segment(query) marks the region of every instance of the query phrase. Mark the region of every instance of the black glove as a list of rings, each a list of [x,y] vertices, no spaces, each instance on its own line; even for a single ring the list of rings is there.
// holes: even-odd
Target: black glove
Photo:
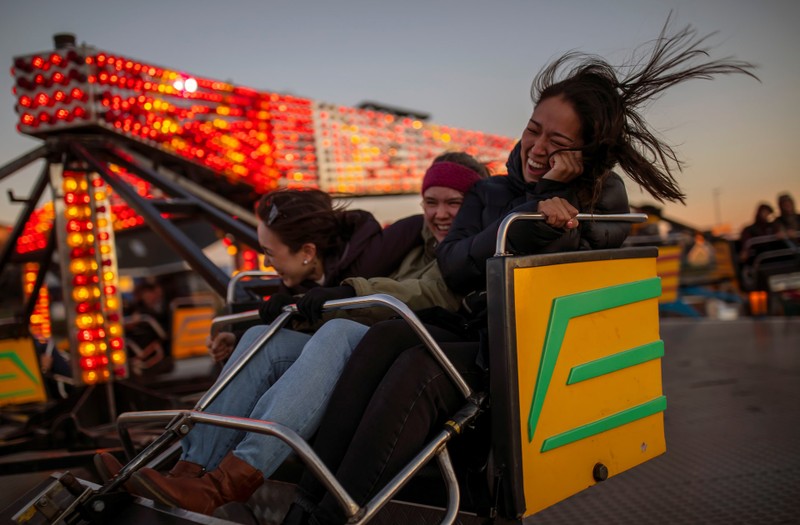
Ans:
[[[259,316],[264,323],[269,324],[273,322],[282,312],[283,307],[295,303],[295,298],[291,295],[279,292],[271,295],[266,301],[262,301],[259,305]]]
[[[306,318],[309,322],[313,324],[322,319],[322,310],[324,303],[330,300],[343,299],[356,296],[354,288],[348,285],[334,287],[317,287],[310,290],[297,301],[297,307],[299,314]]]

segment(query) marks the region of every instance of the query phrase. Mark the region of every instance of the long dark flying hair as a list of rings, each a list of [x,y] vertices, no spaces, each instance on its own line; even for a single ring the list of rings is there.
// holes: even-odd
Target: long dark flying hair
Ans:
[[[681,172],[683,164],[672,147],[655,135],[639,111],[645,104],[658,98],[667,88],[690,79],[712,79],[715,75],[743,74],[759,80],[752,71],[757,66],[728,57],[715,60],[708,59],[710,49],[705,43],[714,33],[699,37],[696,30],[689,25],[671,35],[668,34],[672,17],[671,13],[657,38],[637,48],[630,59],[621,66],[613,67],[600,57],[576,52],[568,52],[542,69],[533,81],[531,95],[535,105],[548,98],[562,96],[572,105],[581,120],[585,171],[579,185],[590,192],[595,203],[604,179],[617,164],[633,180],[659,201],[684,201],[685,197],[673,175],[674,168]]]

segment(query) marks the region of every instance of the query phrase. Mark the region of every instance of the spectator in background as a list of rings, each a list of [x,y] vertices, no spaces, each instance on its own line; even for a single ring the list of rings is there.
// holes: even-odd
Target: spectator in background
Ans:
[[[757,208],[753,223],[745,227],[740,234],[740,241],[741,247],[740,256],[740,260],[744,262],[750,257],[750,251],[749,242],[752,238],[777,234],[780,230],[778,223],[771,220],[773,209],[768,203],[761,203]]]
[[[127,344],[130,351],[130,364],[134,375],[142,375],[146,373],[159,373],[171,371],[173,365],[171,357],[170,314],[163,288],[155,278],[147,278],[137,284],[134,290],[134,302],[130,313],[125,319],[125,328]]]
[[[800,230],[800,215],[797,214],[794,201],[789,193],[782,193],[778,195],[778,201],[779,215],[774,222],[791,237],[796,236]]]

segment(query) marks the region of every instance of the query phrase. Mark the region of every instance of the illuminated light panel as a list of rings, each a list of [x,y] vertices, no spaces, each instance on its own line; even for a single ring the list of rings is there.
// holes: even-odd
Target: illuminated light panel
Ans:
[[[17,253],[24,254],[44,249],[47,244],[47,237],[50,231],[53,227],[54,219],[53,202],[48,202],[38,209],[34,210],[30,217],[17,241],[16,248]]]
[[[50,313],[50,301],[48,288],[44,285],[40,287],[39,293],[29,320],[29,329],[32,337],[43,343],[50,339],[52,335],[52,327]],[[24,263],[22,272],[24,296],[26,303],[32,293],[39,270],[39,263]]]
[[[244,183],[261,194],[279,187],[315,187],[331,193],[377,194],[418,192],[423,171],[435,156],[447,150],[464,150],[485,162],[504,161],[514,142],[511,138],[449,127],[379,111],[338,106],[289,95],[254,90],[123,57],[87,46],[15,57],[13,70],[16,82],[18,125],[21,132],[36,136],[76,127],[100,128],[159,149],[214,170],[233,183]]]
[[[78,353],[73,365],[74,375],[87,385],[109,380],[112,372],[117,379],[127,377],[128,372],[124,349],[121,304],[119,297],[116,257],[114,247],[113,222],[109,196],[110,190],[96,174],[67,171],[63,172],[63,215],[58,222],[59,234],[69,249],[63,256],[62,274],[63,294],[71,338]]]

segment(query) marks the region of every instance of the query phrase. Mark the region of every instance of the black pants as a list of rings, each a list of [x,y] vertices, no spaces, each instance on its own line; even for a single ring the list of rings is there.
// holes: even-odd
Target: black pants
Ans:
[[[464,397],[410,327],[402,320],[377,323],[367,333],[354,351],[335,389],[315,441],[314,449],[357,503],[364,504],[416,455],[432,435],[441,430],[441,425],[465,403]],[[479,344],[439,328],[428,326],[429,330],[466,381],[473,387],[480,387],[485,373],[474,363]],[[306,472],[298,488],[299,500],[303,507],[313,508],[312,523],[344,523],[344,515],[339,505],[312,474]]]

